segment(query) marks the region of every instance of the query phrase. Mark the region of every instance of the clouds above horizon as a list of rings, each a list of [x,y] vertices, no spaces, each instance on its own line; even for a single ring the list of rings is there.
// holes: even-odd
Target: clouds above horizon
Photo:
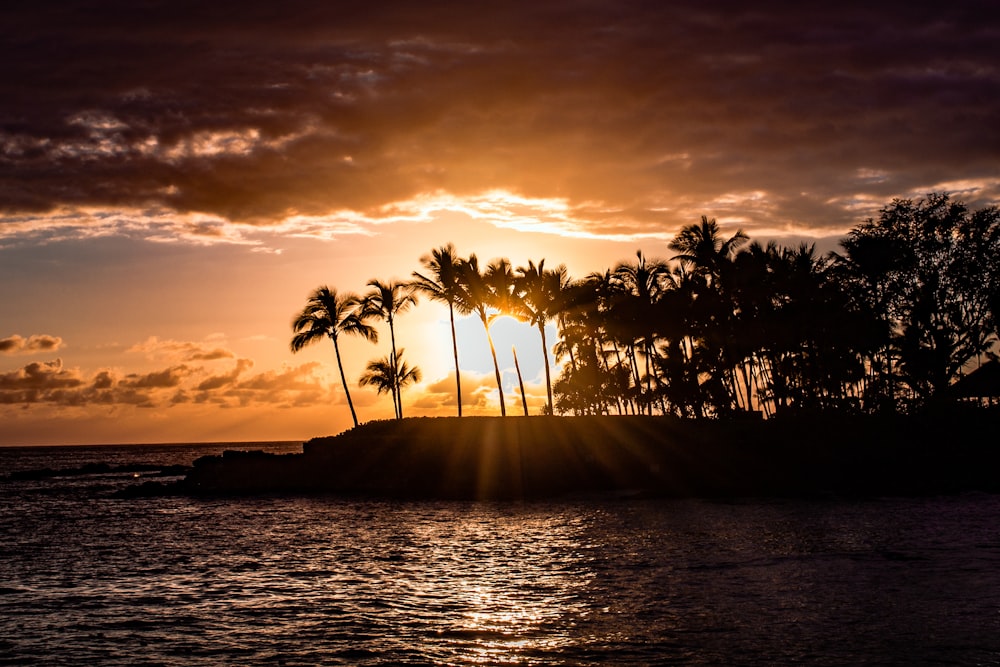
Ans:
[[[508,220],[510,198],[488,199],[499,191],[521,198],[520,225],[559,234],[637,238],[667,234],[704,213],[764,234],[791,230],[838,234],[893,198],[947,189],[974,207],[1000,201],[1000,55],[1000,9],[986,1],[960,1],[924,9],[911,3],[839,3],[818,8],[798,3],[560,1],[505,2],[490,9],[455,0],[354,3],[172,2],[76,1],[45,8],[24,1],[5,4],[0,52],[5,64],[0,83],[0,238],[125,232],[159,240],[258,245],[257,230],[320,237],[365,233],[381,222],[419,218],[421,202],[470,209],[497,224]]]
[[[0,405],[27,407],[44,404],[64,407],[129,406],[148,408],[166,408],[182,404],[212,405],[223,408],[252,406],[299,407],[332,403],[340,400],[332,391],[321,363],[311,362],[255,372],[253,360],[237,356],[229,347],[223,335],[214,334],[201,341],[182,341],[152,336],[123,350],[124,356],[116,359],[137,370],[124,370],[120,365],[89,370],[66,366],[62,358],[30,363],[10,371],[0,371]],[[37,335],[27,339],[15,335],[0,340],[0,353],[28,349],[47,352],[59,349],[63,339],[55,336]]]
[[[0,405],[27,407],[42,404],[81,408],[95,406],[131,406],[145,408],[167,408],[181,404],[209,404],[224,408],[264,405],[276,408],[309,406],[336,400],[320,374],[320,364],[314,362],[251,374],[253,363],[250,359],[237,359],[233,367],[219,372],[204,366],[176,365],[144,373],[124,372],[119,369],[103,369],[88,374],[78,368],[66,368],[61,357],[49,362],[34,362],[13,371],[0,372]]]
[[[25,338],[16,334],[14,334],[0,339],[0,354],[31,354],[43,352],[55,352],[64,346],[62,338],[45,334],[35,334]]]

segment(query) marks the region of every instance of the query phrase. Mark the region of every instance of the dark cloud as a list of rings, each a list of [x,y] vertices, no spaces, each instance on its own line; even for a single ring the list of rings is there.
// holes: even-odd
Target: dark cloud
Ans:
[[[232,371],[225,373],[211,376],[197,385],[196,389],[199,391],[208,391],[228,386],[234,384],[242,373],[253,366],[253,362],[248,359],[239,359],[236,366]]]
[[[20,391],[24,390],[39,391],[45,391],[50,389],[81,386],[82,382],[78,372],[63,369],[62,359],[57,359],[51,362],[34,362],[20,369],[6,373],[0,375],[0,391]]]
[[[185,365],[181,365],[145,374],[129,374],[118,383],[120,387],[136,389],[157,389],[178,387],[184,379],[192,374],[192,369]]]
[[[19,335],[16,334],[0,339],[0,354],[13,354],[22,353],[27,354],[41,352],[52,352],[60,349],[63,343],[62,338],[45,334],[37,335],[31,335],[26,339]]]
[[[231,372],[210,375],[208,369],[186,365],[174,366],[146,373],[130,373],[123,375],[116,371],[104,369],[86,378],[78,369],[65,369],[61,359],[49,362],[35,362],[16,370],[0,374],[0,405],[19,405],[23,407],[43,403],[74,407],[98,405],[109,406],[164,407],[186,403],[205,403],[228,407],[244,407],[250,405],[272,405],[276,407],[307,406],[330,403],[330,390],[317,376],[321,365],[315,362],[279,371],[270,371],[239,379],[254,365],[250,359],[238,359]]]
[[[199,386],[200,393],[194,398],[198,402],[208,402],[215,403],[223,407],[245,407],[252,404],[268,404],[277,407],[302,407],[330,402],[329,389],[315,376],[322,366],[317,362],[310,362],[294,368],[284,368],[279,371],[267,371],[239,380],[237,378],[243,370],[249,369],[250,365],[240,363],[230,376],[218,376],[204,388]],[[245,363],[250,360],[238,360]]]
[[[859,210],[920,188],[965,189],[972,205],[1000,196],[1000,10],[994,2],[963,0],[929,6],[900,2],[861,3],[737,2],[512,1],[485,7],[464,1],[290,2],[77,2],[47,6],[17,1],[5,3],[0,36],[0,210],[14,216],[72,206],[130,206],[203,212],[262,224],[295,213],[318,215],[345,208],[368,213],[387,203],[438,190],[464,195],[502,187],[533,197],[564,197],[593,232],[647,233],[690,220],[691,212],[745,219],[756,226],[854,224]],[[189,231],[207,237],[220,232],[210,226]]]

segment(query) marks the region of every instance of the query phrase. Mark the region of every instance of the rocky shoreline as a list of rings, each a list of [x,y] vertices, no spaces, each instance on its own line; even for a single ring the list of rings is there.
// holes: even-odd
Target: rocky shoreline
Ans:
[[[941,494],[973,491],[1000,492],[1000,449],[996,441],[1000,412],[977,410],[910,416],[799,415],[774,419],[691,420],[647,416],[418,418],[368,423],[335,436],[315,438],[305,443],[301,455],[231,451],[197,460],[184,479],[159,491],[194,495],[288,493],[416,499],[527,500],[561,497],[636,495],[660,497],[801,497]]]

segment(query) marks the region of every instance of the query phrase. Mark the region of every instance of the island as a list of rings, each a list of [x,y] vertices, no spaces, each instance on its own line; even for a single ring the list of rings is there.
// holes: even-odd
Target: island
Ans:
[[[232,451],[200,458],[173,491],[196,495],[233,494],[328,494],[399,499],[512,500],[621,496],[680,497],[792,497],[916,495],[1000,490],[1000,449],[995,442],[1000,413],[992,410],[951,409],[946,412],[895,416],[800,414],[763,420],[749,415],[720,419],[686,419],[668,416],[427,417],[369,422],[334,436],[315,438],[304,443],[302,453],[274,454],[257,451]]]

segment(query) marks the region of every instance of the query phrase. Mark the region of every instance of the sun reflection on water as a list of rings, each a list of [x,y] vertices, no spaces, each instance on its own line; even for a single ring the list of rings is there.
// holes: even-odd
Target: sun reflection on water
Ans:
[[[452,620],[437,629],[437,635],[451,645],[451,650],[463,656],[463,661],[481,664],[532,664],[546,652],[572,643],[570,631],[575,620],[588,615],[585,591],[593,577],[583,525],[576,519],[540,510],[536,513],[506,513],[503,508],[478,505],[460,522],[422,524],[412,527],[412,538],[424,554],[398,574],[406,577],[410,596],[437,609],[435,615]],[[450,607],[451,614],[441,614],[442,606]],[[421,572],[412,572],[411,567],[421,568]]]

